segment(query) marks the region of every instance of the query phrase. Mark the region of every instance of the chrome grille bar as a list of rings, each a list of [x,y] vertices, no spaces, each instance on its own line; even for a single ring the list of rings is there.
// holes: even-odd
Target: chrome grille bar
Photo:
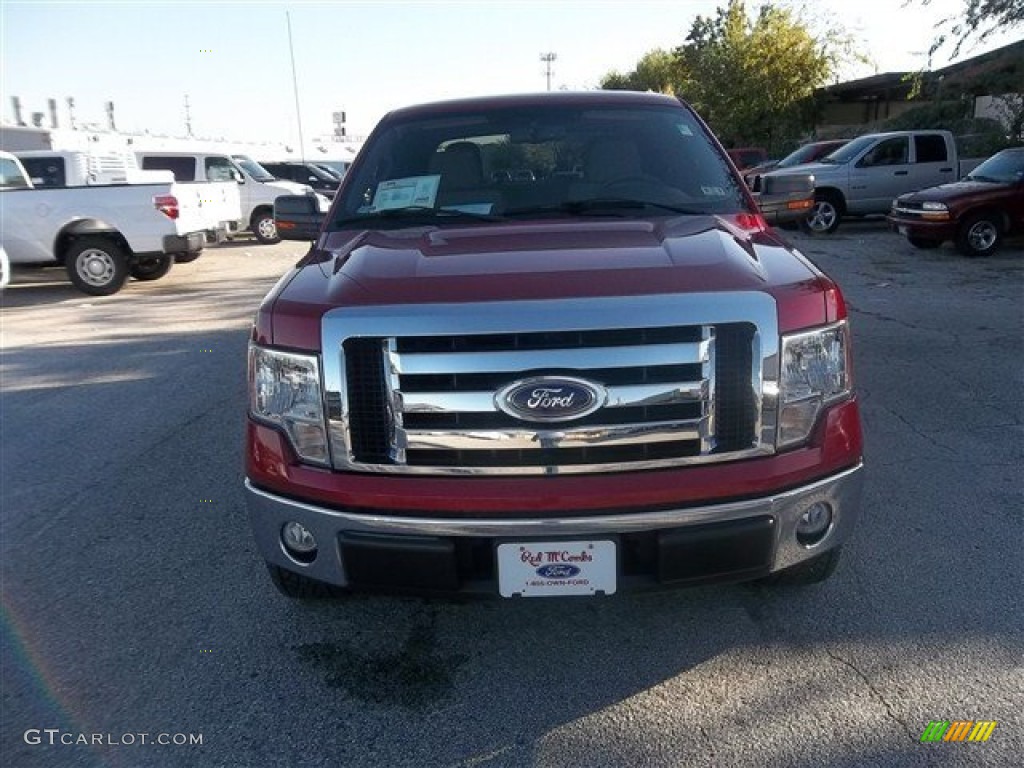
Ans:
[[[778,363],[778,327],[774,298],[761,292],[726,293],[458,304],[349,307],[328,312],[323,319],[324,378],[334,467],[339,470],[398,474],[475,475],[552,474],[650,469],[733,460],[773,453]],[[603,407],[575,421],[541,425],[497,407],[495,396],[515,381],[538,376],[574,376],[601,386],[606,397]],[[355,392],[375,390],[378,394],[353,400]],[[731,340],[719,350],[719,331]],[[357,366],[349,371],[346,361],[350,356]]]
[[[407,450],[521,450],[544,448],[582,448],[604,446],[622,446],[704,439],[708,421],[704,418],[698,420],[667,422],[652,422],[618,426],[604,426],[557,430],[507,430],[471,431],[449,430],[442,431],[398,430],[400,441]]]
[[[656,405],[668,405],[707,400],[709,390],[709,381],[705,379],[697,382],[683,382],[662,384],[617,386],[607,387],[608,398],[604,408],[617,408]],[[396,392],[398,405],[404,413],[442,413],[449,412],[472,413],[496,413],[495,393],[491,391],[461,392]]]
[[[393,370],[400,375],[447,373],[475,373],[483,371],[516,371],[549,368],[589,369],[598,368],[625,368],[704,363],[709,359],[710,341],[706,340],[698,343],[658,344],[646,346],[627,346],[540,350],[530,349],[492,352],[391,354],[390,361]]]

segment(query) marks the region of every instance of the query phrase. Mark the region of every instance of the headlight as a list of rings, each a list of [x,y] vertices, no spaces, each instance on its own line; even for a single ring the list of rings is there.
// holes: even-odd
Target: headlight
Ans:
[[[277,351],[249,344],[249,406],[252,417],[282,429],[288,436],[299,457],[305,461],[325,465],[329,463],[318,359],[314,356]]]
[[[848,333],[847,324],[843,322],[820,330],[785,336],[782,340],[782,360],[780,386],[780,411],[778,425],[778,447],[785,447],[805,440],[813,428],[819,414],[826,405],[849,396],[851,392]]]

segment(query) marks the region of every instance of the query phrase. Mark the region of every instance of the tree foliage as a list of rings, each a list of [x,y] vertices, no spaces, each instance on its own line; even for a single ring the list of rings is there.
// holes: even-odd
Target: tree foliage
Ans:
[[[682,67],[682,63],[674,53],[660,49],[655,49],[644,55],[637,64],[635,69],[625,74],[614,72],[608,74],[601,80],[601,88],[609,90],[621,90],[652,91],[671,95],[677,93],[682,87],[686,79]]]
[[[949,44],[954,45],[949,59],[957,58],[964,44],[981,43],[996,31],[1003,31],[1024,25],[1024,0],[963,0],[963,8],[959,15],[941,20],[936,26],[937,34],[929,52],[930,58]],[[931,0],[919,0],[923,6],[930,5]]]
[[[726,8],[719,7],[713,17],[696,17],[683,44],[671,53],[656,49],[643,57],[633,71],[627,74],[611,73],[601,82],[604,88],[651,90],[678,95],[690,101],[726,143],[774,145],[799,132],[800,126],[807,122],[813,90],[827,83],[840,63],[853,49],[847,36],[829,29],[816,35],[797,19],[792,9],[766,4],[750,15],[744,0],[729,0]]]

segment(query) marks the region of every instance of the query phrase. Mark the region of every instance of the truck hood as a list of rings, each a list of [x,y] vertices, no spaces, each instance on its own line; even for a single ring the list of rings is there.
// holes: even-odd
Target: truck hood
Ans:
[[[317,319],[328,309],[349,305],[453,303],[733,291],[762,291],[793,296],[788,306],[816,318],[805,323],[823,322],[822,274],[769,231],[747,232],[728,219],[712,216],[689,216],[655,220],[611,220],[580,219],[545,222],[478,225],[455,228],[420,227],[389,231],[336,232],[324,234],[315,248],[267,301],[273,301],[273,343],[301,346],[305,332],[285,332],[292,320]]]
[[[271,182],[260,182],[267,188],[276,190],[280,190],[280,194],[299,195],[306,194],[311,188],[305,185],[290,181],[277,179]]]
[[[777,169],[770,171],[763,175],[780,176],[788,176],[808,174],[812,174],[816,180],[822,177],[827,177],[839,174],[845,171],[847,165],[843,164],[825,163],[816,162],[793,166],[782,169]]]
[[[988,193],[1001,192],[1012,186],[1004,183],[964,180],[944,184],[902,195],[898,199],[902,202],[908,202],[912,203],[928,201],[939,202],[948,202],[964,197],[974,197]]]

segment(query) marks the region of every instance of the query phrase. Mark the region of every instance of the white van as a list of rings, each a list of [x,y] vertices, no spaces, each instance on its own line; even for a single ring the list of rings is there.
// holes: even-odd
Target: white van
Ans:
[[[285,181],[278,181],[257,163],[242,155],[232,156],[223,153],[147,150],[135,152],[140,166],[143,170],[168,170],[173,172],[177,182],[213,181],[217,182],[234,181],[239,185],[242,218],[239,226],[252,232],[260,243],[271,244],[279,242],[273,214],[274,199],[281,195],[314,194],[310,187]],[[320,201],[321,209],[326,210],[328,202],[325,197]]]

